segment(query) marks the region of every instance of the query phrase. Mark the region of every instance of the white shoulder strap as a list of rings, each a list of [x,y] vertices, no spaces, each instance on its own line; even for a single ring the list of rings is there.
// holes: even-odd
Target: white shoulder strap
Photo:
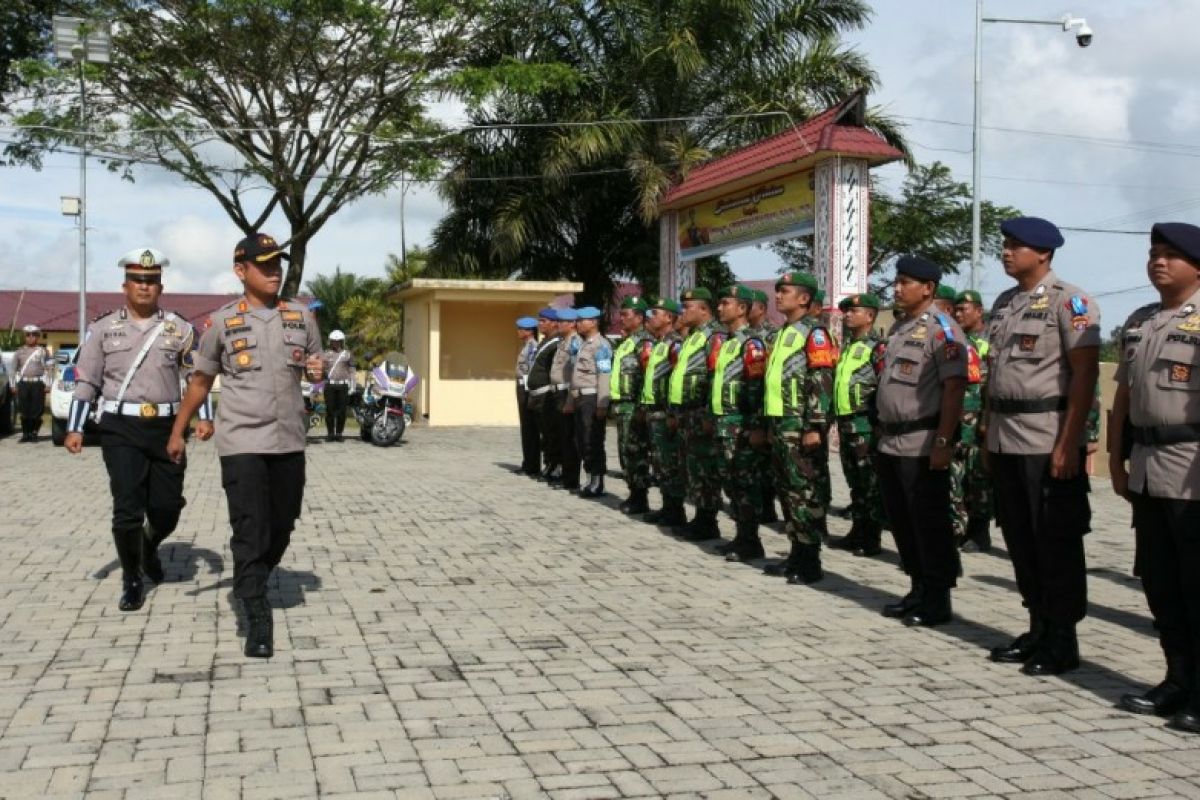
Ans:
[[[115,402],[121,404],[132,379],[138,369],[144,361],[153,345],[158,339],[169,319],[173,318],[173,314],[158,324],[146,340],[126,375],[119,389]]]

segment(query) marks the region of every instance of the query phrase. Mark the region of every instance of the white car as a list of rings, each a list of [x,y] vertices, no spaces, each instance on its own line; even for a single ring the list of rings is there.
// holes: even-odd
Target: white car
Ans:
[[[72,397],[75,387],[75,366],[79,348],[60,348],[55,354],[55,374],[50,393],[50,407],[52,418],[51,437],[54,445],[62,446],[67,432],[67,420]],[[99,431],[94,421],[89,418],[84,429],[84,445],[99,444]]]

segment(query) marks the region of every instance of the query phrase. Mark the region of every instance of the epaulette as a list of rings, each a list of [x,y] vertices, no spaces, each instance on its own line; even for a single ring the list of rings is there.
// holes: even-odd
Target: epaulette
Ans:
[[[119,312],[124,309],[121,307],[111,309],[107,310],[99,314],[90,320],[90,323],[95,323],[108,316]]]

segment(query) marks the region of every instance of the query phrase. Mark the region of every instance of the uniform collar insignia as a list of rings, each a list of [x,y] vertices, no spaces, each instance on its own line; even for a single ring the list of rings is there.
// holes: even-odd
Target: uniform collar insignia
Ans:
[[[1046,288],[1045,284],[1041,284],[1035,289],[1034,294],[1039,296],[1042,295],[1046,292]]]
[[[1180,315],[1187,315],[1193,313],[1195,310],[1195,305],[1191,303],[1187,303],[1180,311]]]

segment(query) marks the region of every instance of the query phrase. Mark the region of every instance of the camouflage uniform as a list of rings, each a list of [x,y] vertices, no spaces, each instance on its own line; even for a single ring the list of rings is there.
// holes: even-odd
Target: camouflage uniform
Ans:
[[[654,343],[653,337],[642,327],[623,340],[614,351],[614,362],[610,380],[610,402],[618,433],[618,452],[620,465],[631,492],[630,502],[640,497],[641,502],[622,510],[633,511],[635,506],[644,511],[645,494],[651,484],[648,430],[645,414],[638,411],[638,402],[642,389],[644,371]]]
[[[683,339],[671,329],[665,335],[654,343],[645,367],[641,393],[639,399],[639,408],[646,414],[649,434],[649,455],[653,482],[659,486],[663,502],[663,510],[649,514],[644,519],[648,522],[665,525],[681,524],[686,521],[683,515],[683,503],[686,489],[682,451],[682,433],[667,424],[668,406],[669,378],[678,356]]]
[[[990,536],[988,529],[992,513],[990,480],[984,468],[980,446],[981,436],[979,430],[987,378],[987,363],[990,347],[984,331],[966,333],[968,344],[968,381],[963,403],[963,416],[960,428],[960,437],[951,466],[951,488],[952,524],[956,541],[962,544],[973,540],[977,549],[990,549]]]
[[[759,478],[762,500],[762,510],[760,516],[760,521],[766,523],[778,522],[778,518],[775,512],[775,503],[777,495],[774,483],[774,471],[769,455],[762,459]],[[752,326],[753,335],[760,339],[766,346],[768,353],[774,343],[780,329],[765,318],[759,326]]]
[[[833,393],[839,440],[839,455],[851,496],[850,513],[852,521],[851,533],[838,544],[839,548],[853,550],[860,555],[873,555],[879,552],[880,532],[884,523],[882,503],[873,457],[877,442],[874,401],[884,357],[885,345],[875,334],[869,331],[858,338],[846,340],[836,368]]]

